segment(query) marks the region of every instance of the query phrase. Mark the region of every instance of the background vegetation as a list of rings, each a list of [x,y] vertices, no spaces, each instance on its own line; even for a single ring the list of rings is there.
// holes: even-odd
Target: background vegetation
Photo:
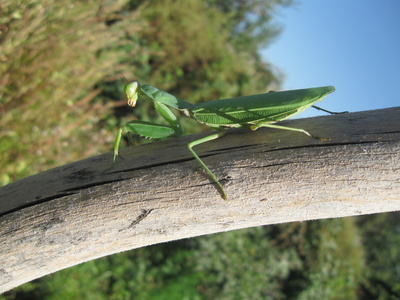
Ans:
[[[223,0],[83,1],[73,0],[17,1],[5,0],[0,3],[0,181],[2,185],[53,167],[111,150],[116,127],[128,120],[137,119],[160,121],[148,100],[133,110],[126,106],[122,90],[124,82],[118,79],[122,73],[128,81],[136,79],[168,91],[192,103],[214,99],[252,94],[278,88],[283,76],[261,58],[258,51],[273,41],[281,29],[273,20],[275,8],[294,4],[289,0]],[[33,281],[3,295],[3,299],[165,299],[169,298],[208,299],[220,298],[233,299],[251,298],[256,299],[391,299],[400,298],[399,225],[397,213],[372,216],[266,226],[153,246],[95,260]],[[196,123],[187,120],[183,124],[186,134],[202,130]]]

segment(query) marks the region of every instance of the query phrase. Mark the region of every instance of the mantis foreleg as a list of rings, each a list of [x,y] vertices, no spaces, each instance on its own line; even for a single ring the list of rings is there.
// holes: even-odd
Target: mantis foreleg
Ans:
[[[130,140],[132,139],[131,134],[136,134],[143,137],[151,139],[158,139],[176,136],[180,136],[182,132],[181,126],[178,121],[176,117],[167,106],[154,100],[154,106],[156,110],[169,124],[169,126],[148,122],[136,120],[128,123],[124,126],[119,129],[115,140],[114,147],[114,152],[113,165],[119,152],[119,146],[123,132],[127,132]]]
[[[164,125],[159,125],[159,124],[142,121],[131,121],[124,126],[119,129],[115,140],[114,147],[114,155],[113,162],[114,164],[119,152],[119,146],[123,132],[133,133],[134,134],[151,139],[159,139],[168,137],[174,135],[175,133],[174,129],[168,126]]]

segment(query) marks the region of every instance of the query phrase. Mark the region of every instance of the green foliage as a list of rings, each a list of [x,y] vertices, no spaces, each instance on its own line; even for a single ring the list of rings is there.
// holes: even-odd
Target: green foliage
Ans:
[[[240,23],[248,19],[239,20],[235,13],[223,11],[218,3],[205,5],[209,2],[193,0],[161,0],[152,2],[151,9],[144,10],[144,14],[150,25],[143,31],[143,37],[158,55],[152,56],[150,63],[155,70],[152,74],[150,80],[154,86],[167,90],[185,100],[195,103],[201,101],[217,99],[223,97],[234,97],[263,91],[276,79],[269,66],[262,61],[258,53],[260,43],[248,43],[248,40],[255,40],[261,37],[250,36],[240,43],[236,40],[248,33],[247,27],[243,30],[238,30]],[[264,35],[263,41],[272,39],[272,35]],[[270,19],[262,19],[265,26],[269,24]],[[234,39],[232,39],[233,31],[237,31]],[[251,9],[245,5],[242,9]]]
[[[332,220],[285,224],[277,226],[262,227],[206,237],[200,239],[201,251],[197,251],[198,259],[198,268],[207,274],[203,288],[207,291],[207,298],[240,299],[251,297],[253,299],[354,299],[362,263],[362,246],[353,239],[357,236],[352,218],[344,220]]]
[[[273,41],[275,37],[280,34],[281,26],[274,21],[274,15],[276,7],[281,6],[289,6],[293,4],[293,0],[271,0],[267,1],[263,0],[249,0],[245,1],[239,0],[208,0],[207,2],[211,5],[216,7],[226,15],[229,16],[229,21],[227,25],[229,28],[230,34],[229,38],[234,45],[236,49],[240,49],[249,53],[257,59],[258,55],[257,49],[261,47],[265,47]]]
[[[305,249],[308,252],[305,260],[306,264],[306,269],[310,272],[308,278],[311,284],[309,288],[298,295],[298,299],[341,299],[355,299],[358,285],[361,275],[363,260],[363,252],[356,227],[352,218],[344,218],[346,219],[324,220],[309,223],[310,227],[307,235],[309,236],[311,248]]]
[[[379,214],[361,217],[359,223],[362,229],[366,260],[366,266],[364,270],[361,288],[361,298],[368,299],[400,299],[400,212],[395,212],[388,214]]]
[[[9,182],[55,166],[104,151],[104,141],[112,141],[112,134],[103,129],[90,130],[98,125],[100,120],[108,115],[112,104],[94,103],[92,100],[101,90],[92,90],[95,84],[104,74],[95,65],[107,69],[112,65],[118,67],[119,61],[118,53],[107,48],[111,44],[128,47],[133,43],[124,36],[129,32],[135,33],[141,27],[127,18],[107,26],[111,19],[118,19],[123,2],[110,3],[104,0],[98,3],[73,0],[60,2],[48,1],[7,1],[0,3],[0,22],[1,26],[0,53],[0,112],[2,116],[0,123],[0,135],[1,143],[0,167],[3,171],[1,183],[5,184]],[[131,19],[136,14],[130,12]],[[106,124],[102,126],[108,129]],[[86,145],[98,145],[90,147]]]

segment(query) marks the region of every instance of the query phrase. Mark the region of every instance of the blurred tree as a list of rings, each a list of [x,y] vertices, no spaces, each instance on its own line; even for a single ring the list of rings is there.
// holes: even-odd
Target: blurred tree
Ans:
[[[134,39],[128,40],[126,36],[134,36],[140,28],[140,11],[121,13],[125,1],[88,1],[69,0],[61,1],[15,1],[8,0],[0,2],[0,129],[0,153],[1,185],[55,166],[104,151],[107,141],[112,142],[112,134],[98,128],[92,130],[102,118],[110,120],[104,127],[113,123],[109,116],[112,102],[96,104],[93,100],[100,90],[93,90],[94,85],[105,75],[102,69],[119,68],[119,48],[134,49]],[[136,57],[140,57],[140,50],[136,49]]]
[[[229,17],[230,39],[236,48],[242,49],[257,57],[259,55],[258,51],[261,47],[265,47],[272,42],[275,37],[281,32],[282,27],[274,21],[276,8],[280,6],[289,6],[293,5],[293,0],[250,0],[246,1],[240,0],[208,0],[207,2],[211,5],[216,7]]]
[[[292,1],[224,1],[169,0],[165,1],[152,1],[152,5],[143,11],[150,25],[142,32],[142,36],[153,49],[159,53],[150,58],[149,63],[152,67],[151,82],[161,88],[166,89],[185,99],[195,102],[209,100],[224,97],[231,97],[265,91],[271,83],[279,81],[279,74],[274,73],[272,67],[261,59],[259,52],[260,48],[272,41],[279,32],[278,26],[272,23],[273,7],[282,4],[288,5]]]
[[[377,214],[369,216],[363,216],[359,218],[359,225],[363,234],[363,243],[365,250],[365,267],[360,292],[360,299],[400,299],[400,213],[398,212],[383,214]]]

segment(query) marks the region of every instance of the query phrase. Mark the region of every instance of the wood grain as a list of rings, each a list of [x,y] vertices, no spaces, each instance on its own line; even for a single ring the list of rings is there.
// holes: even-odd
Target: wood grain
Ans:
[[[112,170],[104,172],[110,165],[113,155],[109,153],[66,165],[26,178],[0,188],[0,291],[3,292],[39,277],[89,260],[119,252],[163,242],[249,227],[287,222],[350,216],[400,210],[400,107],[387,109],[280,122],[282,125],[305,129],[314,135],[330,139],[313,139],[299,133],[265,128],[252,132],[240,130],[229,130],[228,134],[218,140],[195,147],[196,151],[221,181],[230,199],[225,202],[216,186],[186,148],[188,142],[203,137],[206,133],[123,149],[121,154],[125,159],[120,159]]]

